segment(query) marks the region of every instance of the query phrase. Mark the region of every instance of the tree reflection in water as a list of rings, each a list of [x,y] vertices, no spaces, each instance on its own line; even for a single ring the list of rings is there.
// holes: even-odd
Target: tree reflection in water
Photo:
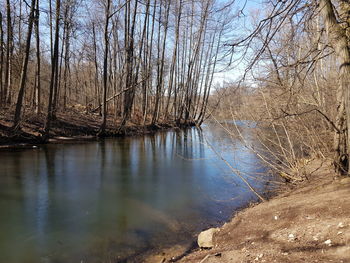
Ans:
[[[170,131],[147,136],[109,139],[86,143],[48,145],[35,149],[26,149],[0,152],[2,167],[0,174],[0,208],[2,212],[0,218],[0,262],[39,262],[43,260],[50,262],[79,262],[85,259],[92,261],[103,261],[130,257],[156,247],[169,245],[175,242],[192,241],[192,234],[210,225],[214,225],[229,218],[233,210],[254,199],[254,195],[250,193],[205,144],[204,136],[238,169],[251,175],[259,170],[263,171],[254,155],[247,152],[239,142],[235,141],[219,128],[204,126],[203,131],[195,128]],[[249,179],[256,188],[261,190],[266,186],[262,182]]]

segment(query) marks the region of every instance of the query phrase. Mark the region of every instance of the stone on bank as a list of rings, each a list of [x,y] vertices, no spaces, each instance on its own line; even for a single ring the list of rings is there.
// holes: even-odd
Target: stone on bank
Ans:
[[[211,228],[209,229],[204,231],[199,234],[197,242],[199,247],[202,248],[213,248],[214,246],[214,234],[219,231],[219,228]]]

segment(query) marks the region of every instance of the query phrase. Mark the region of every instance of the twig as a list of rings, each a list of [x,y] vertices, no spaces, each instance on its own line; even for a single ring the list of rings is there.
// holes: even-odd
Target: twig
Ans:
[[[209,254],[205,256],[199,263],[203,263],[204,262],[211,256],[213,255]]]

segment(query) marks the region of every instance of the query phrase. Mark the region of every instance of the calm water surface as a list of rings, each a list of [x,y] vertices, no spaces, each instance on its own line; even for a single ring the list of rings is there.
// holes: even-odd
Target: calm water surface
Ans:
[[[239,142],[232,139],[220,128],[204,126],[202,131],[195,128],[182,131],[168,131],[149,136],[109,139],[103,141],[68,144],[47,145],[32,149],[0,150],[0,262],[12,263],[16,262],[115,262],[126,257],[130,258],[146,251],[185,240],[192,240],[195,232],[229,219],[233,210],[256,198],[247,189],[238,177],[217,157],[206,143],[206,139],[237,169],[245,175],[256,188],[263,190],[266,186],[264,181],[251,179],[258,172],[265,172],[256,157],[247,151]]]

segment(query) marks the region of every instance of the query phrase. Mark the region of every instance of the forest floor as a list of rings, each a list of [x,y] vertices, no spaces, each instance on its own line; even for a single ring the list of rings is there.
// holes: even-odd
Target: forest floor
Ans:
[[[89,114],[76,110],[71,110],[57,113],[57,117],[56,120],[52,121],[49,140],[48,142],[56,142],[63,143],[64,141],[95,140],[102,122],[102,117],[97,114]],[[14,145],[47,143],[44,141],[42,136],[45,122],[45,115],[43,114],[39,115],[31,113],[26,114],[21,123],[21,131],[14,132],[11,128],[13,124],[13,113],[8,111],[0,111],[0,147],[6,147]],[[116,121],[112,118],[107,118],[107,128],[105,134],[106,137],[131,136],[147,134],[153,133],[160,130],[174,128],[174,124],[163,121],[161,121],[154,125],[143,125],[143,120],[128,121],[126,125],[120,128],[120,120]]]
[[[283,190],[269,201],[253,205],[235,214],[231,221],[221,226],[214,236],[214,248],[208,250],[196,248],[186,252],[186,248],[174,247],[147,258],[145,262],[191,262],[206,263],[249,262],[350,262],[350,177],[339,177],[333,172],[329,162],[314,161],[308,166],[307,181],[295,184],[289,184],[288,188]]]

